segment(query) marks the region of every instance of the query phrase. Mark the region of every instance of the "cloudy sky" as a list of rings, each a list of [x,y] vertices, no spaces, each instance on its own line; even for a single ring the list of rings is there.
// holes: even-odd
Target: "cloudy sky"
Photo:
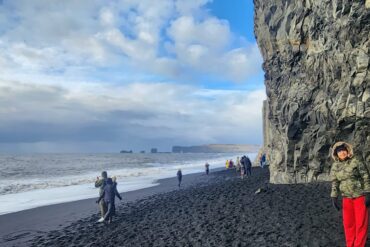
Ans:
[[[147,150],[155,146],[161,151],[169,151],[173,145],[194,145],[216,143],[241,143],[262,144],[262,102],[266,97],[263,83],[262,60],[253,33],[253,6],[251,0],[108,0],[0,0],[0,152],[117,152],[122,149]]]

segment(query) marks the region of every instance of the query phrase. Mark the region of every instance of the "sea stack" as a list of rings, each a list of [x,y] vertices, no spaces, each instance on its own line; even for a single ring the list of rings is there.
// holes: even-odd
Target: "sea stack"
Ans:
[[[320,180],[328,180],[331,166],[330,151],[332,144],[337,141],[344,140],[353,144],[356,155],[361,156],[370,165],[370,77],[369,67],[370,31],[370,8],[369,1],[327,0],[305,0],[301,1],[285,0],[280,1],[268,0],[254,0],[255,8],[255,35],[264,60],[265,83],[267,96],[267,101],[264,105],[264,145],[270,166],[270,183],[302,183]]]

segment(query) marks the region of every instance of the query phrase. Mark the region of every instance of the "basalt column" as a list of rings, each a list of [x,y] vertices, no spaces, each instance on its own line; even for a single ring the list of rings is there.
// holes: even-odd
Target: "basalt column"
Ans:
[[[327,180],[331,165],[330,148],[335,141],[343,140],[353,144],[355,153],[359,157],[364,159],[370,167],[370,74],[369,70],[370,28],[370,4],[368,0],[357,1],[339,0],[254,0],[255,8],[255,35],[264,60],[265,83],[267,96],[267,117],[265,121],[264,140],[270,166],[270,183],[294,183]]]

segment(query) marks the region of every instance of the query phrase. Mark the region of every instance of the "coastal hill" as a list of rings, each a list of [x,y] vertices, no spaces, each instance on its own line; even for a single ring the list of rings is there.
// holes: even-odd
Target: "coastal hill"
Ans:
[[[175,153],[256,153],[260,149],[260,145],[240,144],[208,144],[210,145],[192,146],[173,146],[172,148],[172,152]]]
[[[358,158],[362,158],[370,165],[370,64],[369,60],[370,44],[370,0],[358,1],[341,0],[325,1],[312,0],[296,1],[254,0],[255,8],[255,35],[264,60],[265,81],[267,100],[264,105],[264,146],[270,166],[270,183],[296,183],[320,180],[328,180],[331,166],[330,150],[334,143],[341,140],[351,143]]]

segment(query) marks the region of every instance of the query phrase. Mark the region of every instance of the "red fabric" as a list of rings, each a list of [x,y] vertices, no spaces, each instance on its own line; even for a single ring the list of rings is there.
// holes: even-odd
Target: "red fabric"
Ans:
[[[357,198],[343,198],[343,222],[346,240],[347,247],[364,247],[366,243],[368,226],[368,218],[369,220],[368,210],[365,205],[365,195]]]

